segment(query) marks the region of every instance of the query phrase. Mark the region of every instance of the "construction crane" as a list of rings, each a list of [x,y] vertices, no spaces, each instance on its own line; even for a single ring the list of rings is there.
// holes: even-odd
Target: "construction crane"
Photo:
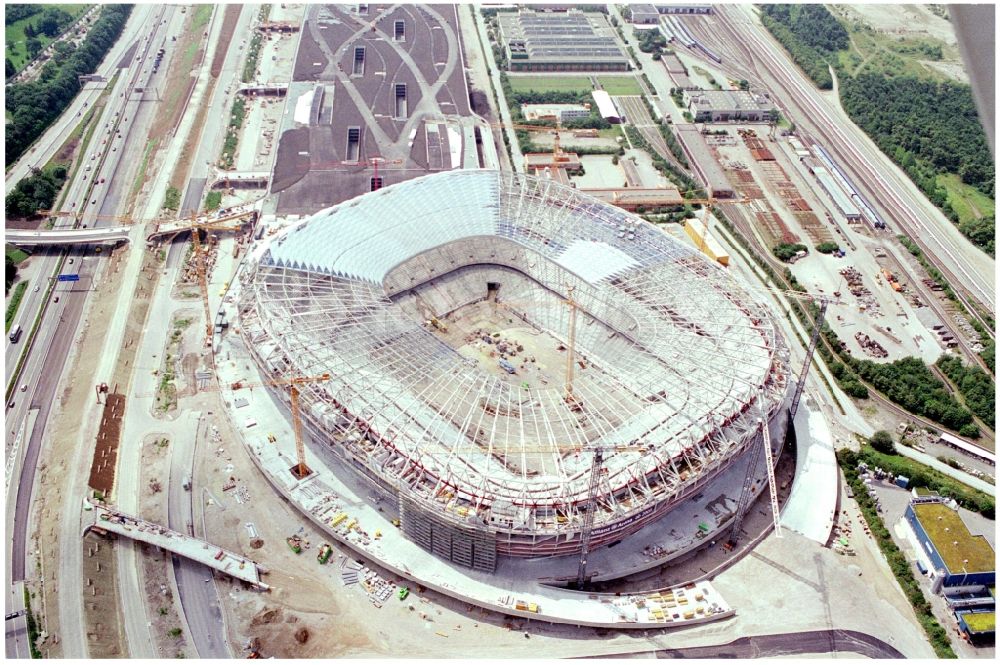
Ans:
[[[734,546],[738,541],[742,524],[749,506],[749,495],[760,457],[762,446],[766,464],[773,521],[776,535],[781,536],[777,490],[775,482],[773,453],[771,449],[769,424],[767,414],[762,412],[761,423],[761,440],[749,464],[741,495],[738,501],[731,530],[730,543]],[[782,434],[782,442],[787,436],[787,431],[795,415],[806,381],[807,376],[829,305],[843,303],[839,298],[794,291],[765,287],[766,291],[802,300],[819,303],[819,309],[811,335],[805,358],[797,379],[796,387]],[[758,403],[763,404],[763,399]]]
[[[307,476],[312,472],[306,464],[304,440],[302,434],[301,418],[299,400],[299,387],[306,384],[324,382],[330,380],[331,374],[327,372],[322,374],[311,376],[301,376],[279,379],[272,379],[254,382],[235,381],[227,388],[234,391],[246,388],[252,391],[255,388],[288,386],[290,397],[290,409],[292,417],[296,456],[296,462],[290,470],[299,479]],[[215,386],[199,390],[202,392],[219,392],[225,388],[219,386]],[[136,397],[156,397],[156,392],[137,394]]]
[[[237,231],[242,227],[244,219],[256,211],[239,208],[236,213],[212,218],[205,215],[194,216],[176,220],[160,219],[138,219],[126,216],[96,215],[96,219],[104,219],[117,222],[123,225],[145,224],[151,222],[170,225],[170,233],[191,232],[192,248],[191,264],[195,270],[198,280],[205,318],[205,346],[212,346],[213,323],[210,308],[208,292],[206,258],[200,236],[200,231]],[[84,213],[60,211],[44,211],[49,217],[74,217],[78,222]]]
[[[557,117],[556,127],[541,125],[513,124],[509,125],[502,123],[490,123],[489,127],[502,129],[509,128],[516,130],[522,130],[532,132],[550,133],[554,134],[553,149],[553,163],[549,166],[559,166],[564,164],[570,160],[562,150],[561,145],[560,133],[562,132],[561,119]]]
[[[296,456],[296,463],[290,470],[297,479],[305,478],[312,473],[306,463],[304,440],[302,434],[301,417],[299,407],[299,386],[311,383],[324,382],[332,378],[329,372],[313,376],[303,376],[269,380],[258,383],[246,383],[238,381],[231,384],[230,389],[235,390],[246,388],[269,386],[289,386],[290,400],[290,408],[292,417]]]
[[[573,392],[573,386],[575,355],[575,345],[577,304],[573,298],[575,286],[567,284],[567,297],[565,301],[569,308],[569,325],[567,339],[567,359],[565,373],[564,399],[572,411],[579,411],[582,407]]]

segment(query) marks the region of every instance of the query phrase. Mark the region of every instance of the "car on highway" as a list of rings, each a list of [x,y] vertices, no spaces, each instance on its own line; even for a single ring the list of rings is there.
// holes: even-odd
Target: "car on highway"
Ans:
[[[54,305],[55,304],[59,303],[59,296],[55,296],[53,300]]]
[[[27,384],[22,384],[20,387],[20,392],[26,392],[27,388]]]

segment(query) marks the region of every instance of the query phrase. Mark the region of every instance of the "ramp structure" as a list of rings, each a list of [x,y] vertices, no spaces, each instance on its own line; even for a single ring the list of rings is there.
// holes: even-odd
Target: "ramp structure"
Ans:
[[[255,562],[240,555],[218,547],[207,542],[127,514],[111,507],[86,501],[85,506],[85,525],[82,536],[93,530],[101,534],[112,533],[134,540],[151,544],[210,567],[221,572],[246,582],[259,589],[266,590],[271,588],[261,580],[261,574],[268,571]]]

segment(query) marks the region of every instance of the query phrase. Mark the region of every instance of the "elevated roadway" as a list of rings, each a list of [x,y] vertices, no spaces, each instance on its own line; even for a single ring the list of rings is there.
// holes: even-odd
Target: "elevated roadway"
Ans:
[[[92,244],[103,245],[112,245],[129,240],[129,227],[125,226],[94,229],[64,229],[40,231],[10,229],[5,231],[5,241],[21,247],[41,246],[88,245]]]
[[[266,571],[253,561],[233,552],[218,547],[207,542],[134,516],[128,515],[111,507],[92,503],[88,501],[85,506],[83,537],[92,530],[101,533],[111,533],[155,546],[192,560],[250,584],[256,588],[267,591],[270,587],[262,581],[261,574]]]

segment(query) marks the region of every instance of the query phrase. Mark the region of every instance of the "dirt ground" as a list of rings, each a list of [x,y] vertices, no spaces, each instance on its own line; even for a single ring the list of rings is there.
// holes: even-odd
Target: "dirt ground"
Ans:
[[[59,529],[63,516],[61,511],[65,498],[63,493],[67,477],[74,472],[81,475],[80,486],[85,486],[85,475],[90,467],[85,463],[92,456],[88,450],[83,456],[84,465],[78,468],[74,464],[74,447],[81,424],[79,417],[88,401],[95,399],[94,387],[84,382],[67,381],[49,420],[50,435],[46,437],[40,461],[37,488],[38,495],[47,497],[45,502],[38,502],[33,522],[35,528],[31,535],[42,556],[46,582],[42,590],[45,608],[58,608],[58,563],[60,551]],[[111,309],[120,283],[113,279],[96,279],[92,305],[67,364],[67,376],[92,376],[96,369],[106,330],[104,323],[114,315]],[[95,657],[120,655],[124,653],[118,606],[114,595],[109,593],[108,597],[97,596],[98,612],[87,612],[90,654]],[[116,587],[112,563],[106,563],[101,571],[90,570],[91,576],[102,589],[110,591]],[[105,274],[115,274],[127,256],[128,247],[122,247],[111,253]],[[43,625],[50,635],[59,635],[59,618],[57,610],[44,614]],[[49,641],[41,648],[47,657],[59,657],[61,648]],[[89,558],[85,542],[80,544],[84,553],[85,569]],[[97,423],[91,423],[91,427],[96,435]]]
[[[235,26],[239,19],[240,14],[242,10],[242,6],[238,4],[227,5],[224,13],[219,42],[216,49],[210,69],[212,78],[217,78],[221,72],[229,46],[230,41],[233,37]]]
[[[849,5],[838,5],[837,9],[859,18],[877,30],[898,35],[927,36],[941,40],[950,45],[956,45],[957,41],[952,24],[947,20],[932,13],[928,7],[918,5],[880,4],[851,4]]]
[[[84,590],[84,605],[87,617],[87,644],[91,657],[111,658],[127,656],[123,626],[121,622],[117,590],[117,576],[115,572],[115,541],[106,539],[91,533],[83,540],[84,554],[83,560]]]
[[[117,457],[121,434],[121,427],[125,406],[125,396],[121,394],[107,394],[91,466],[89,486],[105,495],[109,495],[114,485],[115,472],[117,467]]]

